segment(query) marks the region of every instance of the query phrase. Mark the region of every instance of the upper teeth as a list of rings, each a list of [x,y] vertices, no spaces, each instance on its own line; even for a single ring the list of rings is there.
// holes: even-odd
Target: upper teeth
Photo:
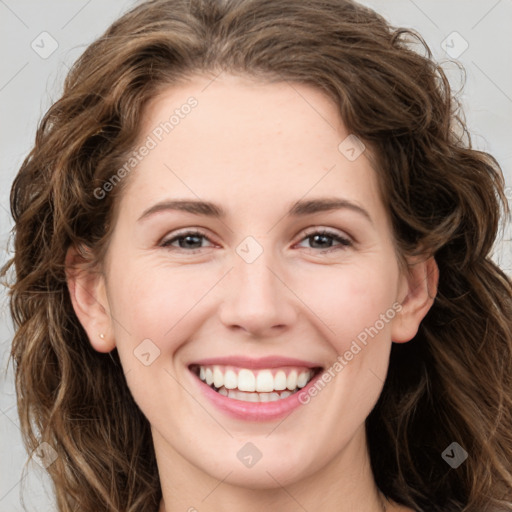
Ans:
[[[313,376],[314,372],[310,369],[298,368],[266,369],[254,371],[249,369],[215,365],[213,366],[199,366],[199,378],[204,381],[209,385],[213,384],[216,388],[237,389],[241,391],[254,392],[267,392],[278,391],[287,389],[291,391],[305,386]]]

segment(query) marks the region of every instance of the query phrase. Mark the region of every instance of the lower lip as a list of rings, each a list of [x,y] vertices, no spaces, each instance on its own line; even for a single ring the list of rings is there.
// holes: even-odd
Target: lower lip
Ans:
[[[287,415],[299,407],[304,405],[299,399],[299,394],[308,393],[310,388],[322,376],[322,371],[319,371],[307,385],[288,397],[271,402],[248,402],[229,398],[215,391],[192,372],[194,379],[198,384],[201,391],[207,399],[221,411],[234,418],[248,421],[259,422],[275,420]]]

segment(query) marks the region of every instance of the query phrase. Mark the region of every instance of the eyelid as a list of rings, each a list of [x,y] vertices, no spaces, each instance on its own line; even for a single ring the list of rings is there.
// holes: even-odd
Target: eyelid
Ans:
[[[350,235],[347,232],[333,228],[326,227],[320,226],[314,226],[304,229],[301,233],[302,239],[314,234],[321,233],[346,239],[352,243],[356,243],[356,240]]]

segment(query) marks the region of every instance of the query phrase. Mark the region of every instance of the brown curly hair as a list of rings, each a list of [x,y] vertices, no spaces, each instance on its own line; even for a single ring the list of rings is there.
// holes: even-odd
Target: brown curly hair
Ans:
[[[364,141],[374,159],[382,198],[392,220],[396,246],[401,256],[426,253],[434,255],[441,274],[435,301],[411,343],[393,344],[387,378],[380,399],[365,422],[375,483],[388,497],[417,511],[478,512],[512,509],[512,280],[489,258],[502,216],[510,216],[499,163],[489,154],[473,149],[460,107],[444,73],[420,35],[411,30],[393,27],[378,14],[349,0],[149,0],[128,11],[82,54],[67,76],[62,96],[45,114],[37,130],[35,143],[13,182],[10,201],[14,222],[14,257],[2,268],[2,277],[14,266],[10,287],[10,309],[16,330],[12,345],[19,413],[25,445],[30,453],[44,440],[56,450],[58,457],[47,469],[54,483],[59,511],[156,511],[162,495],[149,424],[130,394],[116,349],[107,355],[94,351],[72,308],[66,280],[65,255],[71,245],[81,249],[91,268],[102,261],[115,222],[115,208],[129,176],[100,201],[94,194],[125,161],[136,141],[144,106],[161,90],[198,73],[215,75],[223,71],[270,81],[287,81],[313,85],[335,100],[346,129]],[[455,440],[470,454],[467,462],[451,470],[440,453]],[[427,54],[421,55],[410,46],[419,42]]]

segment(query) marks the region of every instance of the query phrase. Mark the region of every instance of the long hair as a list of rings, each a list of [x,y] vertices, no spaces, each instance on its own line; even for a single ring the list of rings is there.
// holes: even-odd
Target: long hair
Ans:
[[[387,497],[418,511],[471,512],[512,509],[512,282],[490,257],[502,217],[510,215],[502,169],[492,155],[473,149],[461,109],[443,71],[419,33],[390,25],[381,15],[348,0],[151,0],[133,7],[87,48],[68,73],[62,95],[40,121],[34,144],[14,180],[10,200],[14,222],[14,255],[2,269],[2,277],[14,266],[9,292],[11,313],[16,329],[12,346],[18,409],[25,444],[30,454],[44,441],[54,449],[58,458],[46,468],[54,484],[59,511],[156,511],[162,495],[149,424],[129,392],[117,350],[104,354],[94,351],[72,308],[65,273],[65,255],[69,246],[81,247],[92,268],[102,262],[114,224],[117,205],[129,175],[100,200],[97,193],[133,151],[145,105],[161,91],[194,75],[240,74],[263,81],[311,84],[334,100],[346,128],[366,144],[375,166],[382,201],[389,213],[400,261],[408,254],[434,254],[440,273],[437,297],[410,343],[393,344],[387,378],[381,396],[365,422],[374,480]],[[456,441],[469,456],[457,469],[448,465],[443,452]]]

